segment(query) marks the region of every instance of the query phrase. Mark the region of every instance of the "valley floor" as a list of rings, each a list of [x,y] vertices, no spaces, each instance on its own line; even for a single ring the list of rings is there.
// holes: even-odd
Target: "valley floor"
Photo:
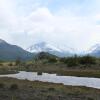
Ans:
[[[96,77],[100,78],[100,70],[99,66],[95,66],[83,68],[78,66],[79,67],[71,67],[69,68],[65,66],[67,65],[59,64],[38,64],[40,63],[36,64],[30,65],[31,64],[27,65],[11,66],[6,65],[0,66],[0,74],[13,74],[18,72],[19,71],[25,71],[36,72],[43,73],[41,72],[51,73],[55,73],[59,75],[70,76],[86,77]]]
[[[63,84],[59,84],[47,83],[37,81],[33,82],[26,80],[21,80],[9,78],[0,78],[0,100],[100,100],[100,90],[98,89],[89,88],[85,87],[69,86],[64,86]],[[86,77],[100,77],[100,70],[99,66],[93,66],[89,67],[87,66],[86,68],[81,66],[74,67],[70,67],[70,68],[63,64],[57,64],[47,63],[49,64],[37,63],[33,64],[29,63],[28,64],[20,65],[14,66],[16,65],[10,65],[9,62],[8,63],[4,63],[4,64],[0,66],[0,74],[10,74],[17,73],[17,72],[22,70],[25,71],[39,72],[41,75],[41,72],[56,73],[59,75],[73,76]]]

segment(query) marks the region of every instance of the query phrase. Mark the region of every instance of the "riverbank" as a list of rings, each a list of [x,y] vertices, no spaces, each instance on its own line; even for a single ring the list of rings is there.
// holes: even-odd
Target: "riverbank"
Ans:
[[[34,82],[26,80],[20,80],[9,78],[0,78],[0,100],[100,100],[100,91],[99,89],[95,89],[84,87],[65,86],[62,84],[55,84],[51,83],[41,82],[36,81]]]
[[[100,78],[100,70],[99,66],[98,68],[95,67],[94,69],[93,66],[91,68],[87,67],[89,68],[80,68],[82,67],[78,68],[72,68],[74,67],[70,68],[66,67],[66,65],[58,64],[32,64],[34,65],[29,65],[25,66],[27,65],[19,66],[10,66],[4,65],[6,66],[0,66],[0,75],[3,74],[3,75],[6,74],[14,74],[19,72],[17,71],[23,71],[36,72],[41,73],[43,72],[48,73],[52,73],[56,74],[55,73],[59,75],[66,76],[71,76],[86,77],[91,77]]]

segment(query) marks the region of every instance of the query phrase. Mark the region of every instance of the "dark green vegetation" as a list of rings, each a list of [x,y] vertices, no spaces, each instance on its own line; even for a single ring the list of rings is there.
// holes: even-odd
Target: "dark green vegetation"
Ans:
[[[0,74],[4,74],[8,73],[9,75],[10,71],[12,73],[16,73],[18,71],[30,71],[42,73],[43,72],[52,73],[56,73],[60,75],[78,76],[89,77],[100,77],[100,60],[99,58],[95,58],[88,55],[87,56],[79,57],[75,55],[74,57],[60,58],[56,56],[46,53],[42,52],[43,53],[38,54],[34,59],[26,62],[24,61],[20,61],[22,60],[18,59],[14,62],[1,62],[0,65]]]
[[[9,78],[0,78],[0,100],[100,100],[100,90],[90,88],[82,87],[65,86],[62,84],[57,84],[38,82],[33,82],[26,80],[20,80]],[[70,75],[74,76],[95,77],[100,77],[100,60],[99,58],[95,58],[88,55],[87,56],[79,57],[75,55],[74,57],[60,58],[56,56],[46,53],[43,52],[35,56],[35,58],[29,61],[24,61],[20,59],[16,59],[16,61],[7,61],[9,62],[0,61],[0,74],[4,74],[17,73],[17,72],[22,70],[25,71],[29,71],[38,72],[38,73],[40,76],[42,72],[52,73],[56,73],[60,75]]]
[[[0,100],[100,100],[100,90],[96,89],[94,89],[83,87],[63,86],[65,85],[60,84],[46,83],[35,81],[37,82],[33,82],[25,80],[20,80],[8,78],[0,78]]]
[[[99,60],[100,62],[100,59],[98,58],[93,57],[88,55],[84,56],[81,57],[76,55],[72,57],[60,58],[51,54],[43,52],[39,53],[32,61],[36,62],[40,61],[44,63],[59,63],[66,64],[68,68],[69,67],[74,67],[75,69],[75,66],[87,65],[85,66],[89,65],[88,66],[90,65],[91,67],[91,65],[100,64],[96,61]]]

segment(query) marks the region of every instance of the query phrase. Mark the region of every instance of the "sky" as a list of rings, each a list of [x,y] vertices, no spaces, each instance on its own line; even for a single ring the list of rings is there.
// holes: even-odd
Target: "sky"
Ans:
[[[78,50],[78,51],[82,51],[87,50],[93,45],[100,43],[100,0],[0,0],[0,38],[3,39],[12,44],[15,44],[24,48],[25,49],[34,44],[38,42],[46,41],[47,42],[55,45],[56,46],[62,46],[74,48]]]

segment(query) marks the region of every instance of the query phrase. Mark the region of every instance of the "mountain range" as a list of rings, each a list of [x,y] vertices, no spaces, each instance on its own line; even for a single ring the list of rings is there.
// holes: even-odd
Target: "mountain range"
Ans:
[[[89,50],[88,52],[91,56],[100,57],[100,44],[95,44],[97,45],[92,46]]]
[[[73,48],[65,46],[66,47],[61,46],[63,47],[59,47],[49,44],[51,43],[44,42],[40,42],[38,43],[37,43],[29,47],[27,50],[28,51],[32,53],[36,53],[45,52],[61,57],[63,57],[74,56],[75,54],[80,55],[87,55],[87,54],[92,56],[99,57],[100,57],[100,44],[97,44],[93,46],[87,51],[82,54],[77,54],[77,50],[76,50]]]
[[[19,58],[20,59],[24,60],[31,59],[33,56],[33,54],[25,50],[18,46],[14,45],[12,45],[1,39],[0,40],[0,60],[15,60]]]
[[[15,60],[19,58],[23,60],[27,60],[31,59],[38,54],[42,52],[44,52],[60,57],[65,57],[72,56],[76,54],[76,50],[72,48],[68,47],[64,46],[66,47],[58,47],[46,42],[40,42],[33,45],[29,47],[25,50],[22,48],[16,45],[12,45],[1,39],[0,40],[0,60]],[[88,54],[92,56],[99,57],[100,57],[100,44],[97,44],[93,46],[87,51],[87,53],[83,55],[85,55]]]
[[[40,42],[38,43],[37,43],[33,45],[28,48],[27,47],[27,51],[32,52],[30,53],[35,53],[46,52],[60,57],[64,57],[73,56],[75,54],[75,50],[73,48],[67,47],[58,47],[53,45],[49,43],[44,42]]]

